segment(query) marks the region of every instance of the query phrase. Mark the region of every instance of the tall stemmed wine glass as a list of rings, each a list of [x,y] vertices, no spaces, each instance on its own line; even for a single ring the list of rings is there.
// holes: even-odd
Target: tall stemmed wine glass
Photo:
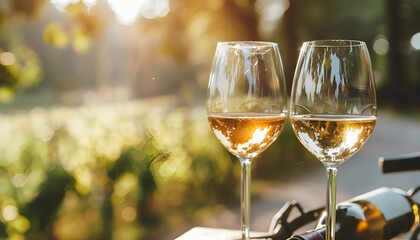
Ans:
[[[207,112],[210,125],[219,141],[235,156],[241,161],[241,225],[242,239],[249,239],[250,215],[250,184],[251,164],[254,158],[274,142],[281,132],[285,124],[287,116],[287,96],[281,58],[277,44],[268,42],[219,42],[217,46],[210,75],[207,97]]]
[[[361,41],[347,40],[322,40],[306,42],[302,46],[293,81],[290,105],[290,118],[294,132],[301,143],[318,159],[322,162],[326,169],[327,175],[327,191],[326,208],[327,220],[326,224],[327,230],[327,240],[334,240],[335,236],[336,208],[336,178],[338,167],[360,149],[366,142],[371,135],[376,123],[376,114],[377,110],[374,77],[372,71],[370,57],[365,43]]]

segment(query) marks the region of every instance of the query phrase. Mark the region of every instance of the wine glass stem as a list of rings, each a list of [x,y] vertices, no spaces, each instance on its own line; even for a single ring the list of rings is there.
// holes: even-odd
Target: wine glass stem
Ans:
[[[325,240],[334,240],[335,238],[336,213],[336,181],[338,168],[336,167],[332,167],[328,166],[326,167],[327,177],[327,197],[326,201],[327,207],[326,206],[327,222],[326,226],[327,230],[327,239]]]
[[[250,187],[251,181],[250,183],[251,175],[251,160],[249,159],[240,159],[241,163],[241,225],[242,239],[249,239],[250,219]]]

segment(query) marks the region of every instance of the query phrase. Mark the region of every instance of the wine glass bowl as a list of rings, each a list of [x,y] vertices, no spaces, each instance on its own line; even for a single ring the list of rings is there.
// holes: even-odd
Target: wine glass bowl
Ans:
[[[377,110],[375,84],[369,54],[365,43],[361,41],[349,40],[322,40],[306,42],[302,46],[293,81],[290,104],[290,120],[295,134],[304,147],[323,163],[327,171],[327,240],[334,240],[335,228],[336,180],[337,169],[341,164],[352,156],[364,145],[371,135],[375,126]]]
[[[344,114],[376,115],[376,104],[374,79],[368,51],[365,42],[349,40],[326,40],[320,41],[305,42],[302,47],[295,73],[296,84],[293,88],[294,97],[294,105],[301,106],[305,108],[296,108],[290,109],[292,114],[305,114],[308,110],[312,112],[330,114],[328,113]]]
[[[215,135],[228,151],[237,157],[241,163],[241,225],[242,239],[248,239],[250,218],[249,212],[250,204],[250,167],[252,160],[272,144],[280,134],[286,122],[288,106],[286,88],[281,59],[277,44],[268,42],[254,42],[220,42],[217,46],[211,70],[207,95],[207,114],[210,125]]]
[[[282,113],[287,114],[287,98],[281,59],[277,44],[268,42],[254,42],[219,42],[217,46],[210,75],[207,102],[207,112],[250,112],[273,113]]]

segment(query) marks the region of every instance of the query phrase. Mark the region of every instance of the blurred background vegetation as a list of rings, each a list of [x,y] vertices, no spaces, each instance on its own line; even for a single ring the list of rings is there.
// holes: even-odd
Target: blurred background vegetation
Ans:
[[[280,48],[289,88],[302,41],[332,38],[365,40],[370,51],[376,78],[380,106],[401,110],[414,110],[420,101],[420,0],[354,0],[350,1],[316,0],[80,0],[1,0],[0,8],[0,239],[157,239],[180,227],[211,216],[219,210],[238,203],[239,164],[212,135],[205,115],[205,98],[209,71],[216,43],[231,40],[260,40],[277,42]],[[254,163],[253,180],[286,181],[293,175],[319,165],[299,144],[288,125],[277,141]]]

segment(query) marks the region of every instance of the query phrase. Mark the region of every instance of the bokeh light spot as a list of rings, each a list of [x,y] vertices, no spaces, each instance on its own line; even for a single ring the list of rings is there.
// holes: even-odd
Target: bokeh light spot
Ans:
[[[132,25],[141,16],[147,19],[152,19],[165,17],[169,13],[170,9],[170,0],[107,0],[109,6],[114,13],[116,18],[117,22],[123,25]],[[66,8],[71,4],[76,4],[80,2],[87,6],[88,10],[93,6],[97,4],[98,0],[49,0],[61,12],[66,12]]]
[[[0,64],[7,66],[9,65],[13,65],[15,63],[16,59],[16,58],[14,54],[15,53],[9,52],[3,52],[2,54],[1,52],[0,59]]]
[[[66,7],[71,4],[75,4],[79,2],[81,0],[50,0],[51,3],[54,4],[57,9],[61,12],[65,12]]]
[[[133,221],[136,217],[137,216],[136,209],[133,207],[129,206],[124,208],[123,209],[121,213],[121,216],[123,220],[129,222]]]
[[[65,48],[67,45],[69,40],[67,34],[60,23],[53,22],[48,25],[45,29],[43,35],[43,39],[46,44],[54,46],[61,49]]]
[[[26,177],[25,175],[21,173],[19,173],[15,174],[12,178],[12,183],[15,187],[19,188],[24,186],[26,182]]]
[[[374,41],[373,48],[373,50],[379,55],[384,55],[388,52],[389,48],[389,43],[387,39],[385,37],[381,36]]]
[[[15,206],[11,205],[7,205],[2,211],[2,215],[3,219],[7,221],[11,221],[15,219],[18,215],[18,210]]]
[[[165,16],[169,13],[170,9],[169,0],[156,0],[152,1],[149,1],[147,2],[142,10],[142,15],[146,18],[148,19],[161,18]]]
[[[78,53],[82,54],[86,52],[90,49],[91,43],[92,45],[91,40],[88,34],[81,30],[78,30],[73,33],[73,49]]]
[[[420,50],[420,32],[419,32],[415,34],[411,37],[410,42],[411,46],[416,50]]]
[[[130,25],[134,23],[137,19],[140,13],[140,9],[142,8],[146,1],[144,0],[108,0],[108,4],[115,14],[117,20],[120,24],[125,25]]]

